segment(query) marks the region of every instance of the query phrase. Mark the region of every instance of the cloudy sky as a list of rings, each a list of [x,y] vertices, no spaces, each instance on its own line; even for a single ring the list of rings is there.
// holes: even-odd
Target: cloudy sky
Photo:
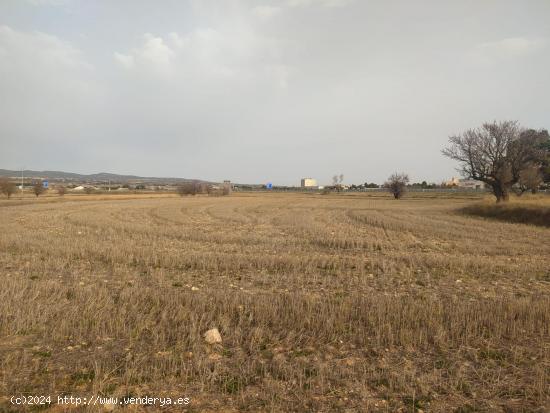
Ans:
[[[81,0],[0,0],[0,168],[46,169],[88,173],[104,171],[152,176],[170,176],[255,183],[298,184],[300,177],[311,176],[326,184],[334,174],[344,173],[346,183],[381,182],[394,171],[407,171],[414,181],[440,181],[455,174],[453,163],[439,153],[450,135],[489,120],[517,119],[526,126],[550,129],[550,1],[462,0],[451,1],[429,0],[164,0],[91,1]]]

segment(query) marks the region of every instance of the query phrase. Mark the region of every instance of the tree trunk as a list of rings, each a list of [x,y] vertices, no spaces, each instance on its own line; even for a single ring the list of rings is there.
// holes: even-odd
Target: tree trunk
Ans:
[[[503,202],[507,202],[509,199],[509,193],[508,188],[507,188],[503,185],[502,184],[497,182],[492,185],[494,195],[495,195],[497,204],[498,203]]]
[[[504,189],[502,195],[502,201],[505,202],[509,201],[509,193],[507,189]]]

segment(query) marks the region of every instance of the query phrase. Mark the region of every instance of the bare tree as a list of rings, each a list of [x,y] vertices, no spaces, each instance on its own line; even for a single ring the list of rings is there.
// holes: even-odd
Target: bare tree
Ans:
[[[339,175],[334,175],[332,179],[333,187],[337,192],[340,192],[343,188],[342,184],[344,177],[343,173]]]
[[[444,155],[460,163],[460,172],[466,177],[484,182],[491,187],[498,203],[509,199],[509,193],[513,185],[520,180],[520,172],[530,164],[541,164],[542,151],[536,143],[538,138],[521,130],[517,122],[513,121],[484,123],[480,128],[468,130],[460,135],[449,137],[450,146],[442,151]]]
[[[387,182],[384,185],[390,193],[394,196],[395,199],[399,199],[403,196],[406,191],[406,186],[409,181],[408,175],[404,173],[394,173],[389,177]]]
[[[176,190],[177,192],[180,196],[189,195],[196,195],[197,193],[201,193],[203,189],[200,182],[186,182],[177,186]]]
[[[65,186],[58,186],[56,189],[59,196],[63,196],[65,195],[67,190]]]
[[[232,187],[230,182],[224,182],[223,187],[222,194],[225,196],[229,196],[232,192]]]
[[[178,195],[183,196],[187,194],[188,194],[188,188],[187,190],[188,184],[184,183],[183,184],[179,184],[176,188],[176,191]]]
[[[541,163],[537,163],[540,167],[540,171],[542,176],[543,182],[550,183],[550,135],[547,130],[543,129],[536,130],[534,129],[527,129],[522,132],[521,136],[524,141],[529,141],[529,143],[540,150],[540,157]]]
[[[520,172],[520,177],[518,183],[519,188],[518,195],[521,195],[524,191],[530,190],[534,194],[537,192],[539,187],[543,181],[543,175],[539,166],[535,165],[530,165],[521,171]]]
[[[208,194],[210,191],[210,185],[204,182],[200,182],[202,183],[198,183],[198,189],[197,193],[202,194]]]
[[[15,193],[16,189],[16,185],[11,181],[7,178],[0,178],[0,192],[7,196],[8,200],[10,198],[13,193]]]
[[[541,170],[542,170],[544,181],[550,188],[550,136],[548,133],[548,131],[544,131],[546,136],[544,139],[543,144],[542,142],[541,147],[544,151],[546,156],[544,160],[543,161]]]
[[[35,181],[32,186],[32,190],[36,197],[37,197],[43,193],[44,193],[46,189],[43,185],[42,181]]]

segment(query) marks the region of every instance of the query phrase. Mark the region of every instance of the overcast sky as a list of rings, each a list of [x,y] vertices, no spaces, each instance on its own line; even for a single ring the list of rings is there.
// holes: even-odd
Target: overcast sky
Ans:
[[[316,177],[320,183],[329,183],[332,175],[343,173],[345,183],[382,182],[394,171],[407,171],[413,181],[440,181],[456,174],[454,164],[439,153],[450,135],[491,120],[515,119],[532,128],[550,128],[550,1],[462,0],[451,1],[369,0],[168,0],[164,1],[0,0],[0,168],[50,169],[83,173],[106,172],[257,183],[298,184],[301,177]]]

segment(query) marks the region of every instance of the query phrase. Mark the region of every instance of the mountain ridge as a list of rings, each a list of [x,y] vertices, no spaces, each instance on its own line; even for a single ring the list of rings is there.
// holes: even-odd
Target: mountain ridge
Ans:
[[[198,179],[194,179],[171,177],[146,177],[135,175],[118,174],[103,172],[88,174],[83,174],[61,171],[54,171],[46,170],[42,171],[30,170],[18,170],[0,169],[0,176],[5,177],[21,177],[22,172],[25,178],[37,178],[64,181],[93,182],[99,182],[110,181],[114,183],[122,183],[134,181],[158,183],[165,182],[163,183],[194,182],[209,182]]]

